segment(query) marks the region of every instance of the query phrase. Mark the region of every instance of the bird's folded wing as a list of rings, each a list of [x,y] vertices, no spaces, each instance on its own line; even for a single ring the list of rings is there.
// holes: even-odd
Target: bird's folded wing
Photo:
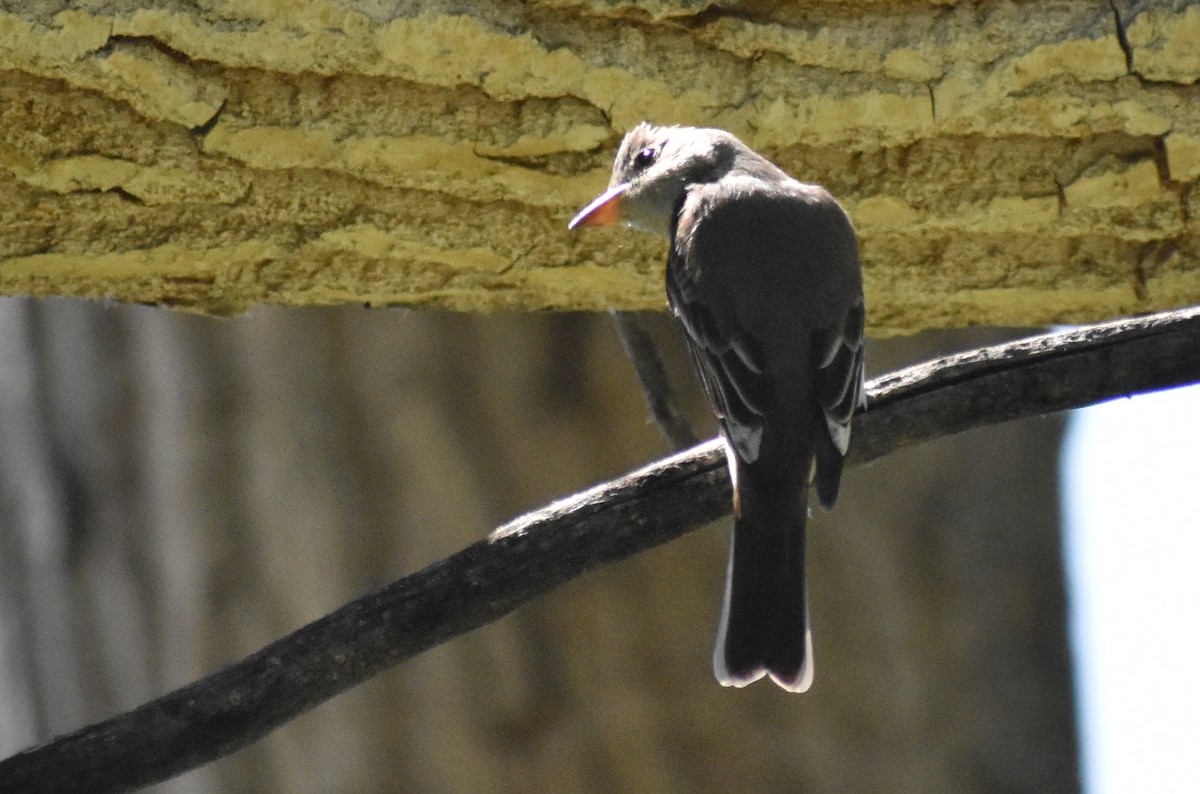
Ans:
[[[722,322],[701,301],[685,299],[684,267],[668,268],[668,298],[673,311],[684,326],[691,351],[705,391],[722,427],[723,432],[742,462],[751,463],[757,460],[761,443],[764,416],[771,407],[772,395],[769,377],[764,371],[764,363],[756,341],[747,334]]]

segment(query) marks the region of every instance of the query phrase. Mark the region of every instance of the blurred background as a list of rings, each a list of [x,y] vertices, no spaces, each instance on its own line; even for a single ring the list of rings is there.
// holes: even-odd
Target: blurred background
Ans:
[[[1200,427],[1195,420],[1200,404],[1200,386],[1192,386],[1110,401],[1072,414],[1062,456],[1071,637],[1077,686],[1084,786],[1090,794],[1115,794],[1142,791],[1190,793],[1200,778],[1200,762],[1195,753],[1195,715],[1200,712],[1200,681],[1195,674],[1197,640],[1194,627],[1200,624],[1200,535],[1196,531],[1196,450],[1200,448]]]
[[[636,467],[670,451],[648,413],[609,317],[583,314],[474,315],[356,308],[260,309],[228,321],[146,307],[53,300],[3,299],[0,316],[0,756],[121,711],[223,666],[351,599],[465,546],[518,513]],[[490,626],[441,646],[322,706],[243,751],[156,788],[163,792],[606,791],[1072,791],[1080,784],[1061,547],[1059,457],[1063,418],[1050,417],[979,430],[907,450],[847,475],[836,511],[816,517],[810,538],[817,672],[812,692],[798,697],[766,685],[727,691],[711,679],[710,656],[724,576],[727,520],[631,560],[590,573]],[[976,329],[870,342],[868,375],[1016,334]],[[700,420],[708,423],[668,317],[659,317],[665,349]]]

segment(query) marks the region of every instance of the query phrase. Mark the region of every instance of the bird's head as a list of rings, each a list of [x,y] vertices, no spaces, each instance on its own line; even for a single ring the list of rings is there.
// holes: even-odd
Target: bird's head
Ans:
[[[625,136],[614,163],[609,188],[575,216],[569,224],[569,228],[617,223],[665,236],[670,236],[673,222],[689,186],[718,180],[733,167],[738,151],[745,148],[733,135],[718,129],[683,127],[659,127],[643,122]]]

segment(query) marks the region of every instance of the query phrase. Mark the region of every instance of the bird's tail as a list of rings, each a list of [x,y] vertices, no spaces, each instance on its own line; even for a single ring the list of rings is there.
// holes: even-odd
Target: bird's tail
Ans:
[[[796,484],[792,487],[779,487],[778,483],[764,482],[754,466],[739,466],[734,529],[731,542],[725,595],[714,658],[715,675],[722,685],[742,687],[768,674],[782,688],[799,693],[808,690],[813,678],[812,649],[804,571],[808,487]]]

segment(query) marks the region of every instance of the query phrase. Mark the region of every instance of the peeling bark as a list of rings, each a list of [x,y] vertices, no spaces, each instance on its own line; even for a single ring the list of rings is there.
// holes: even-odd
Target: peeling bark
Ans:
[[[640,119],[727,127],[801,177],[828,185],[845,203],[862,235],[871,325],[877,333],[986,323],[1020,325],[1093,319],[1195,303],[1200,297],[1200,215],[1194,185],[1200,175],[1200,7],[1186,1],[1014,3],[951,7],[933,3],[694,3],[427,3],[392,16],[346,0],[293,5],[280,2],[206,9],[162,3],[0,11],[0,293],[105,297],[231,314],[257,303],[443,306],[466,311],[661,307],[662,243],[617,231],[572,236],[564,221],[603,185],[620,133]]]

